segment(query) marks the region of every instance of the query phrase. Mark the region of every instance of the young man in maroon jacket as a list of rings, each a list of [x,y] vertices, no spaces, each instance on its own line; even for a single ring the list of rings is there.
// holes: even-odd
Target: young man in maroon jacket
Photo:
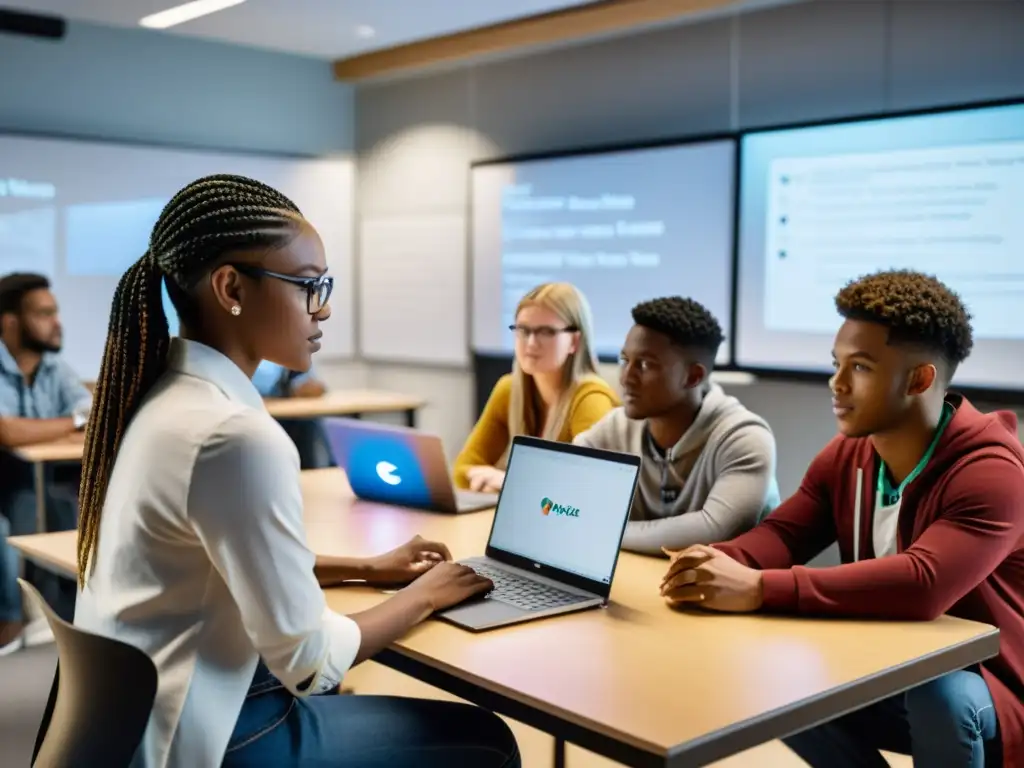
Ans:
[[[951,376],[973,347],[970,317],[958,297],[935,278],[908,271],[889,271],[865,277],[846,286],[835,299],[844,321],[834,341],[833,409],[840,432],[812,462],[797,493],[754,530],[715,547],[695,546],[673,555],[661,592],[670,603],[731,612],[765,611],[820,616],[928,621],[945,613],[994,625],[1000,629],[1000,655],[785,740],[812,767],[886,766],[877,749],[911,754],[919,768],[1024,767],[1024,454],[1012,412],[980,413],[965,398],[946,392]],[[843,563],[835,568],[806,568],[803,564],[837,539]]]

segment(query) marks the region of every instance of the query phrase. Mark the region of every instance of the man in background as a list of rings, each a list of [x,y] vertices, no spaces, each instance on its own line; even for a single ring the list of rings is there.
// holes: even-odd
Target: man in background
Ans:
[[[579,445],[637,454],[643,459],[631,516],[624,533],[623,548],[641,553],[661,555],[663,548],[675,549],[727,540],[752,528],[780,502],[775,475],[775,440],[767,423],[709,380],[723,335],[719,322],[703,305],[691,299],[676,296],[656,299],[639,304],[632,311],[634,324],[627,336],[620,357],[623,407],[613,410],[573,442]]]
[[[321,397],[326,391],[325,385],[314,377],[312,370],[305,373],[289,371],[276,364],[266,361],[262,361],[253,377],[253,383],[263,398],[310,398]],[[301,468],[305,470],[333,466],[319,420],[315,419],[278,419],[279,422],[292,439],[298,449]]]
[[[88,420],[92,398],[73,369],[60,356],[62,333],[57,302],[44,275],[16,273],[0,278],[0,511],[12,536],[37,533],[37,505],[32,468],[9,452],[18,447],[69,438],[82,433]],[[55,467],[47,485],[46,512],[48,530],[73,530],[76,525],[80,467]],[[0,653],[19,644],[21,618],[19,601],[17,584],[10,584],[10,573],[0,571],[0,642]],[[25,573],[54,607],[67,617],[73,609],[74,583],[28,567]],[[11,553],[6,551],[0,559],[10,561]],[[14,599],[19,605],[6,605]],[[6,536],[0,546],[7,547]]]

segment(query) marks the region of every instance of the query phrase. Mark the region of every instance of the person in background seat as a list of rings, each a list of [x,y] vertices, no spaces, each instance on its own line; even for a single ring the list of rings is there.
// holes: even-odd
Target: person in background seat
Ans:
[[[274,363],[264,360],[260,364],[252,380],[258,392],[265,398],[312,398],[321,397],[326,391],[326,386],[314,376],[313,371],[305,372],[290,371]],[[319,419],[277,419],[292,439],[299,453],[302,470],[334,466],[322,429]]]
[[[775,473],[776,443],[768,424],[709,379],[723,335],[719,322],[703,305],[691,299],[676,296],[656,299],[639,304],[631,311],[634,323],[626,338],[620,360],[624,407],[615,409],[573,442],[579,445],[636,454],[644,458],[636,493],[622,543],[624,549],[652,555],[663,555],[663,548],[675,549],[727,540],[752,528],[780,502]]]
[[[566,283],[546,283],[528,292],[519,303],[511,329],[515,339],[515,355],[512,373],[504,376],[497,382],[484,409],[453,466],[456,487],[486,492],[497,492],[503,484],[508,454],[513,437],[520,434],[567,442],[589,428],[619,403],[618,394],[598,373],[596,354],[593,350],[593,327],[591,311],[585,296],[573,285]]]
[[[81,433],[88,420],[93,399],[78,375],[60,356],[63,340],[58,304],[46,276],[30,273],[13,273],[0,278],[0,515],[5,516],[10,536],[37,533],[37,502],[32,467],[14,456],[9,449],[68,438]],[[46,487],[46,528],[52,531],[75,529],[80,468],[76,465],[51,467]],[[22,624],[19,588],[0,571],[0,653],[19,648],[23,640],[31,643],[51,638],[44,619],[20,632]],[[26,574],[47,600],[66,619],[73,613],[74,583],[27,564]]]

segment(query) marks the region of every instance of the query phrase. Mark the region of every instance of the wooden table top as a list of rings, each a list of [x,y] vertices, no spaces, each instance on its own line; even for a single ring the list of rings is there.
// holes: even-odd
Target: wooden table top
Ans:
[[[308,398],[268,398],[264,400],[269,414],[277,418],[291,418],[296,419],[359,414],[401,412],[419,409],[427,402],[421,397],[385,391],[365,390],[339,390],[327,392],[322,397]],[[25,461],[32,463],[69,462],[81,461],[84,450],[84,437],[80,432],[62,440],[25,446],[13,449],[13,453]]]
[[[425,399],[417,396],[386,391],[368,390],[332,390],[319,397],[303,398],[265,398],[266,407],[269,413],[276,418],[314,418],[358,414],[399,412],[419,409],[426,404]]]
[[[669,610],[657,592],[667,561],[623,552],[618,563],[609,607],[474,634],[435,619],[420,625],[392,647],[394,652],[539,712],[646,752],[663,764],[684,759],[687,765],[701,764],[812,725],[937,676],[996,655],[999,631],[989,626],[945,616],[930,623],[817,620],[763,616],[731,616]],[[368,556],[395,547],[417,534],[447,543],[455,558],[482,555],[494,513],[488,511],[455,516],[393,508],[354,500],[340,469],[303,472],[308,541],[317,554]],[[11,543],[32,558],[68,573],[75,570],[75,533],[71,532],[11,538]],[[387,599],[381,591],[363,585],[326,590],[332,609],[351,615]]]
[[[84,453],[84,433],[77,433],[61,440],[24,446],[12,449],[13,453],[24,461],[31,463],[71,462],[81,461]]]

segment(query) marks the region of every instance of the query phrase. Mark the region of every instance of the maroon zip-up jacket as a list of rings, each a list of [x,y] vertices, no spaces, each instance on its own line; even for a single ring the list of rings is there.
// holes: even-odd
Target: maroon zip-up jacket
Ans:
[[[945,614],[994,625],[1000,630],[1000,655],[982,664],[982,673],[992,695],[1000,727],[1005,766],[1024,766],[1024,451],[1018,438],[1016,416],[1011,412],[980,413],[963,397],[952,394],[946,399],[956,410],[925,469],[904,489],[898,523],[897,555],[875,559],[872,546],[872,524],[879,459],[868,439],[836,436],[812,462],[798,491],[752,531],[716,547],[740,562],[763,571],[764,611],[808,615],[926,621]],[[834,567],[809,568],[802,565],[837,540],[843,564]]]

